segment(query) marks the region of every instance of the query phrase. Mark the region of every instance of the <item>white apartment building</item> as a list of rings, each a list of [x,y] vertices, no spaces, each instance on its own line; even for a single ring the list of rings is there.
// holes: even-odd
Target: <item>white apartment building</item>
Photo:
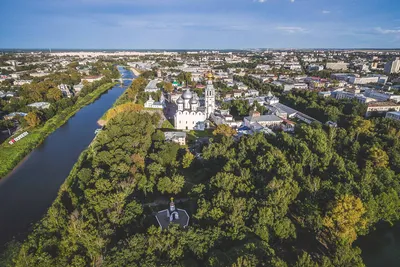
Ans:
[[[399,73],[400,71],[400,59],[398,58],[397,58],[393,61],[387,62],[385,65],[384,70],[385,74]]]
[[[376,102],[374,103],[370,103],[367,108],[366,117],[370,116],[372,112],[373,113],[375,112],[378,113],[385,113],[389,111],[400,111],[400,105],[398,105],[392,102]]]
[[[342,62],[327,62],[326,65],[326,69],[337,70],[347,70],[348,68],[348,63]]]
[[[378,76],[362,77],[358,77],[350,76],[349,79],[349,83],[354,84],[360,84],[377,83],[386,84],[388,77],[387,76],[383,76],[377,75]]]

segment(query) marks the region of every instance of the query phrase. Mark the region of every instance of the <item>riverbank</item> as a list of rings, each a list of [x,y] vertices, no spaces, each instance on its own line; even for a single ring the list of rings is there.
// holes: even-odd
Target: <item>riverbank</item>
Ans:
[[[5,177],[10,172],[35,148],[44,141],[44,139],[58,128],[67,122],[70,117],[71,117],[82,108],[98,99],[101,95],[113,87],[116,83],[108,83],[100,86],[94,91],[79,100],[72,106],[66,109],[49,120],[42,126],[38,128],[28,129],[29,135],[13,145],[11,145],[6,141],[0,145],[0,162],[2,163],[0,166],[0,178]]]
[[[139,76],[141,75],[141,72],[134,68],[130,68],[130,69],[134,74],[134,75],[138,77]]]

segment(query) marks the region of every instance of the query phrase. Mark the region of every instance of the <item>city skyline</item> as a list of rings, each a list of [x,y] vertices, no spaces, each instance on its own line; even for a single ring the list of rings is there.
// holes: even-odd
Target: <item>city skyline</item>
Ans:
[[[1,30],[0,48],[14,48],[27,49],[31,48],[76,49],[230,49],[265,48],[399,48],[400,34],[400,21],[397,17],[400,4],[389,0],[378,1],[368,1],[355,0],[349,1],[339,0],[332,4],[328,1],[308,0],[224,0],[217,1],[205,0],[184,1],[180,0],[161,1],[157,0],[139,0],[135,1],[121,0],[74,0],[66,2],[45,0],[37,1],[16,0],[12,2],[3,3],[3,7],[0,13],[7,24]]]

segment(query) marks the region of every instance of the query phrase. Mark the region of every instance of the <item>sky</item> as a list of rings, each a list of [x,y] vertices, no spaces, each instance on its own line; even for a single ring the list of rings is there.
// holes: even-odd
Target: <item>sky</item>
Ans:
[[[100,49],[236,49],[259,48],[400,48],[400,0],[395,0],[2,0],[0,11],[1,24],[0,29],[0,48]]]

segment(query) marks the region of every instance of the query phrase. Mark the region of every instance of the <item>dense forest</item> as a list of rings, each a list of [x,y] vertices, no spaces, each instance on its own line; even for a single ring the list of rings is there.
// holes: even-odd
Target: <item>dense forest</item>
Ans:
[[[22,246],[10,247],[1,263],[5,266],[211,266],[299,266],[364,266],[360,255],[361,250],[353,244],[359,235],[365,235],[379,223],[392,224],[400,219],[400,142],[400,123],[382,118],[365,119],[355,114],[343,114],[347,119],[336,129],[317,124],[310,125],[298,124],[293,134],[278,132],[276,136],[260,134],[235,138],[218,134],[203,148],[201,157],[194,157],[186,146],[165,142],[163,133],[156,128],[159,116],[136,109],[120,109],[119,113],[113,115],[103,130],[81,157],[63,186],[55,202]],[[186,209],[190,216],[189,226],[184,229],[172,224],[168,229],[161,230],[153,214],[166,208],[170,197],[175,197],[178,207]],[[126,105],[134,100],[146,83],[138,78],[121,98],[119,104]]]

